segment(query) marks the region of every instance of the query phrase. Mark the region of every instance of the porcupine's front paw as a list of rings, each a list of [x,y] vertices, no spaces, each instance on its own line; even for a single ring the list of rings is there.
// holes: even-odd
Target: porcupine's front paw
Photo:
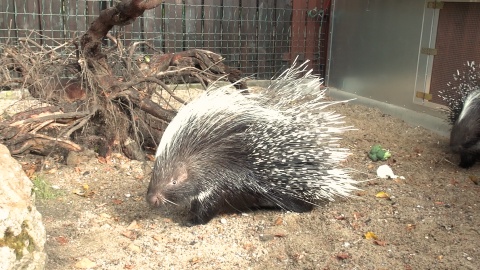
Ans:
[[[460,156],[460,161],[459,166],[463,168],[467,169],[471,167],[475,164],[476,160],[476,158],[474,155],[465,153],[461,153]]]
[[[201,204],[198,200],[194,200],[191,204],[188,221],[187,220],[186,226],[192,226],[206,224],[217,215],[218,211],[218,209],[212,206],[210,207],[205,207],[207,206]]]

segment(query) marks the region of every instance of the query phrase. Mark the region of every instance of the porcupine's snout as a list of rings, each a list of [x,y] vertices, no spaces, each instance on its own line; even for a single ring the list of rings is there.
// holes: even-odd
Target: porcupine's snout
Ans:
[[[162,195],[158,192],[154,191],[156,190],[154,189],[149,188],[146,198],[147,201],[151,206],[158,207],[163,204],[164,200],[163,195]]]

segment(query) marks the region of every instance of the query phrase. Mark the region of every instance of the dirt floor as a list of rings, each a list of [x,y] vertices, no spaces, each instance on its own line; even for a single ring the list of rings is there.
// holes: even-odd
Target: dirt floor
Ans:
[[[46,247],[48,256],[47,269],[285,269],[480,269],[480,186],[475,183],[480,177],[480,163],[468,171],[457,167],[458,156],[450,153],[447,147],[448,140],[420,127],[413,127],[396,118],[383,114],[379,110],[352,104],[340,104],[330,108],[346,116],[345,121],[358,129],[344,134],[343,144],[351,148],[352,154],[344,165],[355,170],[354,178],[361,182],[359,186],[362,190],[349,199],[341,199],[317,208],[313,212],[300,214],[277,211],[258,211],[218,216],[205,226],[185,227],[181,216],[163,209],[152,209],[145,203],[145,195],[153,162],[130,161],[118,154],[110,161],[101,160],[92,153],[69,156],[68,164],[47,160],[42,177],[62,194],[54,199],[37,201],[38,209],[42,213],[48,236]],[[393,156],[386,162],[371,162],[366,154],[370,147],[377,143],[390,150]],[[376,168],[384,163],[390,165],[399,179],[376,179]],[[32,162],[32,156],[18,160],[27,165]]]

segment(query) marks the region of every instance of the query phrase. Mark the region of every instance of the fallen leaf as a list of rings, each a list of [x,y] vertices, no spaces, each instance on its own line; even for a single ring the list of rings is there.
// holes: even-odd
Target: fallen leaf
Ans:
[[[134,222],[133,220],[127,228],[128,230],[139,229],[140,229],[140,226],[137,221],[134,220]]]
[[[73,191],[74,194],[84,197],[91,197],[96,193],[90,190],[89,189],[89,185],[87,184],[83,184],[82,187],[82,189],[78,189]]]
[[[138,238],[138,233],[137,233],[133,231],[123,231],[125,232],[120,233],[124,236],[132,240],[134,240]]]
[[[361,196],[365,196],[366,194],[366,192],[364,191],[358,191],[354,193],[356,194],[354,195],[361,197]]]
[[[382,246],[386,246],[387,244],[385,241],[377,240],[372,241],[377,245]]]
[[[99,163],[104,164],[108,163],[107,162],[105,158],[103,157],[98,157],[98,159]]]
[[[201,258],[197,257],[195,257],[189,260],[189,262],[193,264],[195,264],[201,262]]]
[[[123,203],[123,201],[118,199],[113,199],[113,204],[118,205]]]
[[[372,232],[368,232],[364,234],[365,239],[378,239],[378,237]]]
[[[377,198],[384,198],[389,199],[390,197],[386,192],[380,191],[382,192],[378,192],[375,196]]]
[[[86,269],[96,267],[96,263],[91,261],[91,260],[87,258],[83,258],[78,261],[77,262],[75,265],[76,268]]]
[[[348,253],[344,252],[341,252],[337,254],[336,257],[337,259],[344,260],[350,258],[350,255]]]
[[[243,246],[244,249],[247,250],[252,251],[250,250],[255,250],[255,246],[251,243],[245,243]]]
[[[64,236],[60,236],[56,238],[56,240],[60,245],[64,245],[68,243],[69,242],[67,238]]]
[[[274,223],[275,226],[278,226],[283,224],[283,220],[282,217],[277,217],[277,218]]]
[[[22,168],[29,179],[32,179],[35,175],[35,173],[37,169],[37,165],[34,163],[22,163]]]

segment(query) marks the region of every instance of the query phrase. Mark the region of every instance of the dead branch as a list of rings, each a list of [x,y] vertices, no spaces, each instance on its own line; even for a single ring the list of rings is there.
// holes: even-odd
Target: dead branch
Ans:
[[[142,15],[145,10],[152,9],[161,4],[164,0],[122,0],[121,2],[114,6],[101,11],[99,17],[93,21],[90,27],[81,39],[81,47],[84,55],[88,58],[100,59],[97,57],[103,57],[101,50],[101,39],[116,25],[121,26],[131,24],[137,17]]]
[[[222,56],[210,51],[199,49],[193,49],[181,52],[165,54],[144,41],[135,42],[129,46],[122,45],[122,39],[109,33],[113,26],[130,24],[146,10],[154,8],[164,1],[158,0],[122,0],[113,6],[102,11],[82,36],[63,43],[55,42],[56,46],[52,48],[43,47],[28,36],[21,39],[20,46],[0,45],[0,65],[7,68],[0,73],[1,85],[9,86],[13,84],[28,90],[30,97],[42,103],[40,107],[25,110],[0,120],[0,143],[4,144],[15,154],[31,152],[46,155],[53,151],[80,151],[84,145],[92,145],[99,149],[99,155],[108,156],[115,148],[122,151],[130,158],[144,159],[144,151],[155,149],[168,123],[173,119],[179,106],[187,101],[171,84],[198,82],[205,88],[219,80],[227,80],[238,88],[245,89],[247,84],[241,80],[241,72],[224,64]],[[108,37],[115,45],[109,48],[102,48],[102,37]],[[152,55],[145,55],[139,50],[146,47],[151,49],[156,53]]]

